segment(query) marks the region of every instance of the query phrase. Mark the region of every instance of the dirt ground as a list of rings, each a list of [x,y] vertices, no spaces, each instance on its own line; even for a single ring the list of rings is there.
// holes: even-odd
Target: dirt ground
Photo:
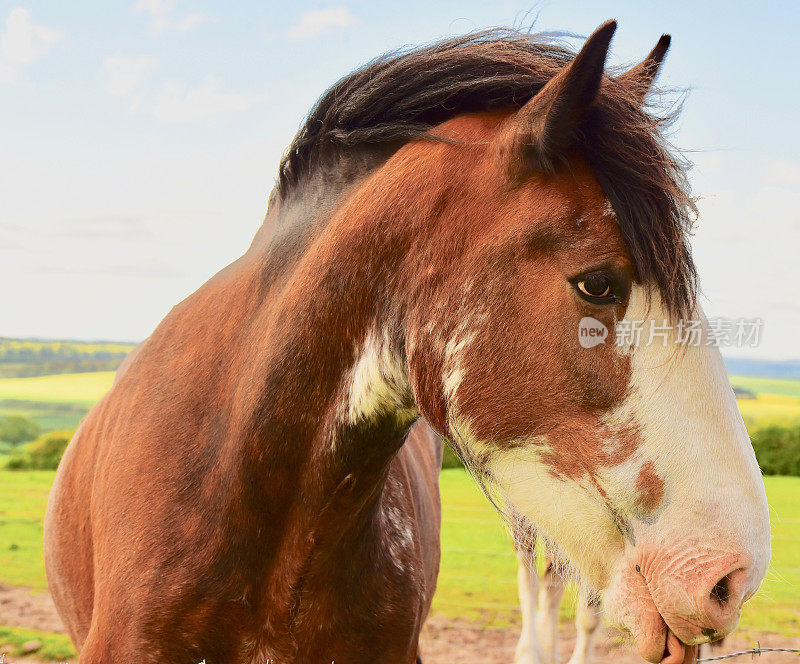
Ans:
[[[488,629],[435,616],[426,622],[421,641],[421,652],[424,664],[511,664],[518,635],[518,629]],[[52,632],[62,632],[63,628],[49,595],[45,593],[33,593],[29,589],[0,585],[0,625],[23,627]],[[643,664],[632,645],[621,644],[617,633],[602,628],[597,640],[594,662],[598,664]],[[701,654],[703,658],[751,648],[754,641],[730,637],[718,648],[704,647]],[[569,626],[562,626],[559,646],[561,662],[567,662],[574,642],[574,630]],[[760,641],[762,647],[800,648],[800,639],[789,639],[772,635],[763,635]],[[798,656],[784,653],[764,653],[758,659],[758,664],[785,664],[798,661]],[[725,661],[738,662],[753,661],[747,656]],[[36,659],[24,658],[25,664],[38,664]],[[11,664],[12,660],[6,656],[5,664]]]
[[[33,592],[25,588],[4,585],[0,583],[0,625],[31,628],[49,632],[64,632],[63,626],[59,617],[56,612],[49,594]]]
[[[516,629],[487,629],[434,617],[426,623],[421,641],[421,651],[424,664],[512,664],[514,651],[519,633]],[[633,645],[622,642],[618,632],[601,627],[596,642],[593,663],[598,664],[644,664]],[[722,644],[702,647],[700,658],[712,657],[752,648],[755,641],[732,637],[726,639]],[[559,662],[567,662],[571,654],[575,639],[574,628],[565,625],[560,628],[559,653]],[[771,635],[762,635],[759,640],[762,647],[800,648],[800,639],[792,639]],[[791,664],[799,661],[797,655],[785,653],[762,653],[757,660],[758,664]],[[751,655],[745,655],[725,662],[752,662]]]

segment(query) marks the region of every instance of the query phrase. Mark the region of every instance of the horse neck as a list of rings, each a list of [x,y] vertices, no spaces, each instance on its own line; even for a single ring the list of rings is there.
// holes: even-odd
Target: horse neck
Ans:
[[[408,381],[404,352],[403,312],[391,290],[402,250],[369,213],[360,202],[347,202],[358,194],[360,180],[337,181],[333,191],[325,192],[317,186],[287,200],[273,203],[262,231],[248,251],[263,281],[264,302],[255,318],[250,342],[259,361],[249,368],[243,383],[253,386],[244,404],[254,434],[251,439],[267,469],[271,485],[304,497],[304,501],[320,510],[339,509],[334,503],[362,503],[364,512],[379,498],[389,463],[402,444],[408,427],[418,415]]]

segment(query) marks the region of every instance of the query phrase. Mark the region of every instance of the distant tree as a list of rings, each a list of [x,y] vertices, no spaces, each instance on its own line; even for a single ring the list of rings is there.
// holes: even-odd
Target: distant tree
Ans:
[[[745,388],[739,387],[734,385],[733,388],[734,393],[737,399],[745,399],[752,400],[757,399],[757,395],[753,392]]]
[[[13,445],[36,439],[41,433],[41,427],[36,423],[20,415],[11,415],[4,418],[0,419],[0,440],[7,442]]]
[[[63,430],[48,432],[29,444],[17,450],[11,455],[6,464],[6,468],[10,470],[55,470],[69,442],[75,432]]]
[[[760,468],[765,475],[800,475],[800,422],[790,425],[770,425],[757,429],[751,436],[753,446]]]

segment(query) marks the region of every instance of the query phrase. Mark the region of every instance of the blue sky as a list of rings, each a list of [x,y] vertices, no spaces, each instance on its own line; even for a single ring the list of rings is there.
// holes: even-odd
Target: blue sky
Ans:
[[[607,17],[620,21],[609,63],[634,63],[646,54],[663,31],[673,34],[673,44],[659,82],[667,86],[692,88],[672,138],[696,164],[692,179],[702,210],[694,242],[707,312],[712,316],[764,318],[762,346],[738,354],[777,358],[799,357],[800,303],[797,255],[800,247],[800,135],[796,126],[800,95],[800,53],[796,48],[800,9],[796,2],[747,3],[711,2],[602,2],[551,0],[533,5],[506,1],[421,2],[191,2],[187,0],[134,0],[122,2],[18,2],[0,2],[0,203],[0,284],[4,285],[0,335],[139,340],[147,335],[171,306],[244,251],[262,219],[279,158],[311,104],[337,78],[384,51],[485,27],[527,24],[537,16],[536,30],[588,34]]]

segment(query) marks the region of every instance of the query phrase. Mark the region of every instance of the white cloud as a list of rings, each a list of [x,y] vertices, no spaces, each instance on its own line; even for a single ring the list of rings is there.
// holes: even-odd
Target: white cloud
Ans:
[[[131,94],[141,83],[149,73],[155,69],[158,63],[155,58],[147,56],[131,57],[118,56],[106,58],[103,64],[103,69],[106,91],[115,96],[126,96]]]
[[[357,18],[345,7],[334,7],[332,8],[306,11],[302,14],[298,23],[290,28],[288,32],[288,39],[295,41],[313,39],[337,29],[343,29],[354,26],[357,22]]]
[[[151,86],[143,90],[142,82],[158,67],[158,60],[149,56],[130,57],[126,56],[107,57],[102,65],[106,92],[115,96],[131,99],[131,111],[147,113],[164,122],[177,123],[195,122],[213,116],[244,111],[251,107],[265,95],[232,92],[222,88],[218,79],[213,76],[207,76],[200,85],[192,88],[174,81],[163,82],[158,91]]]
[[[798,357],[797,332],[800,327],[800,307],[794,288],[800,276],[796,255],[800,240],[800,162],[755,160],[746,155],[729,155],[716,182],[703,188],[715,193],[700,200],[700,220],[692,244],[701,279],[704,307],[708,316],[762,318],[764,322],[761,346],[757,349],[728,347],[724,351],[727,355],[772,358]]]
[[[168,17],[174,8],[177,0],[140,0],[133,6],[137,11],[148,14],[151,17],[150,30],[153,34],[157,34],[163,31],[169,27],[170,22]]]
[[[173,83],[166,85],[151,108],[151,112],[156,118],[165,122],[190,122],[216,115],[243,111],[249,109],[260,96],[230,92],[220,89],[219,82],[215,77],[208,76],[200,87],[192,89],[187,89],[183,86]]]
[[[12,82],[17,80],[20,67],[46,56],[63,36],[60,30],[32,23],[30,12],[26,9],[21,7],[15,7],[10,12],[5,22],[5,28],[0,36],[0,82]]]
[[[4,62],[0,58],[0,84],[5,83],[11,83],[17,81],[17,72],[16,68]]]
[[[205,19],[204,15],[196,12],[177,16],[175,10],[178,0],[138,0],[134,5],[135,10],[147,14],[150,18],[149,30],[151,34],[158,35],[167,30],[184,31],[191,30]]]
[[[187,31],[194,28],[206,18],[202,13],[191,13],[186,15],[175,23],[175,29],[179,31]]]
[[[787,185],[795,187],[800,186],[800,163],[786,160],[778,160],[770,163],[765,171],[770,182],[777,185]]]

